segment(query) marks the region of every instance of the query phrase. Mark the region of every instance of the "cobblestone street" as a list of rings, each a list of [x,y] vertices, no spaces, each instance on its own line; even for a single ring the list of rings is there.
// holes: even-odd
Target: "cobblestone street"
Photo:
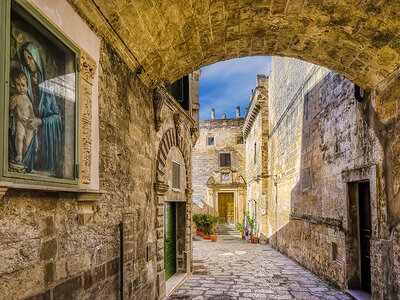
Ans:
[[[168,298],[169,300],[184,299],[200,300],[205,299],[225,300],[270,299],[351,299],[341,292],[325,283],[316,276],[282,254],[265,245],[247,243],[241,239],[223,240],[219,238],[216,243],[212,243],[208,240],[194,241],[194,271],[192,276]]]

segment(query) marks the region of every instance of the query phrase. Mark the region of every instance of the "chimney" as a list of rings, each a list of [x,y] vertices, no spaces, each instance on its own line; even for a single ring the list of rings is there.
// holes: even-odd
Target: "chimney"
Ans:
[[[214,120],[215,118],[215,108],[212,108],[211,111],[211,120]]]
[[[226,113],[222,113],[222,119],[226,119]]]
[[[262,86],[267,87],[268,83],[268,77],[265,75],[257,75],[257,86]]]
[[[237,106],[236,109],[236,118],[240,118],[240,106]]]

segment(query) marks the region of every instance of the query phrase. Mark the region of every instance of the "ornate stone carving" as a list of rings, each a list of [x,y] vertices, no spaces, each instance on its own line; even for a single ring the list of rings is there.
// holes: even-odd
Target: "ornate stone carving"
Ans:
[[[178,147],[180,144],[180,125],[182,121],[179,113],[175,113],[173,116],[174,123],[176,134],[176,143]]]
[[[1,200],[3,196],[4,196],[8,189],[8,187],[0,187],[0,198]]]
[[[190,188],[186,188],[185,191],[186,197],[189,198],[192,196],[193,192],[194,191]]]
[[[99,199],[102,193],[98,192],[84,192],[86,193],[81,193],[77,195],[78,211],[77,213],[82,224],[85,225],[88,221],[93,215]]]
[[[88,54],[81,50],[80,65],[80,136],[80,181],[84,184],[91,184],[91,170],[92,148],[92,89],[93,81],[96,70],[96,63]]]
[[[164,100],[162,96],[157,89],[154,89],[153,92],[153,98],[154,116],[155,128],[157,132],[161,127],[162,123],[163,122],[161,118],[161,112],[164,102]]]
[[[164,182],[157,181],[155,184],[155,191],[158,196],[162,196],[165,195],[168,190],[169,187],[168,184],[162,183]]]

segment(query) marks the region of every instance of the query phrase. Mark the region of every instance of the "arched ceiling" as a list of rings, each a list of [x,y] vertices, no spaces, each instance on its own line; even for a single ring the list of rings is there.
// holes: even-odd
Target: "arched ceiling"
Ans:
[[[82,16],[88,20],[98,32],[108,39],[127,63],[135,70],[141,65],[145,71],[141,76],[145,82],[150,83],[146,73],[156,82],[165,82],[170,83],[199,68],[216,62],[232,58],[257,55],[273,55],[293,57],[326,67],[339,73],[365,88],[372,88],[394,71],[400,66],[400,1],[396,0],[68,0]]]

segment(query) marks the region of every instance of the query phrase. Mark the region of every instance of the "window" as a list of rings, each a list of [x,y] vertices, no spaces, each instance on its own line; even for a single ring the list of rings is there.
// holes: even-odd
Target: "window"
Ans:
[[[176,189],[180,189],[180,164],[176,163],[177,162],[172,162],[172,188]]]
[[[2,113],[7,116],[3,120],[3,142],[2,179],[32,184],[36,183],[42,185],[44,181],[49,185],[77,185],[78,147],[77,109],[79,97],[79,83],[78,68],[80,51],[49,22],[45,19],[30,5],[25,1],[17,1],[11,2],[11,10],[6,13],[10,15],[10,20],[2,30],[2,45],[9,45],[8,51],[2,48],[1,57],[7,61],[6,66],[2,65],[1,76],[7,84],[1,87],[2,101],[5,105]]]
[[[230,153],[220,153],[220,167],[230,167],[231,165],[231,158]]]
[[[340,256],[338,250],[338,245],[336,243],[332,242],[332,259],[335,261],[340,262]]]
[[[208,137],[207,141],[207,145],[214,145],[214,137]]]
[[[167,89],[170,93],[185,110],[189,110],[189,76],[187,75],[180,79],[170,85],[167,85]]]
[[[257,156],[257,143],[254,143],[254,164],[256,164],[257,158],[256,160]]]
[[[238,138],[237,136],[237,144],[243,144],[244,143],[243,136],[239,136]]]

